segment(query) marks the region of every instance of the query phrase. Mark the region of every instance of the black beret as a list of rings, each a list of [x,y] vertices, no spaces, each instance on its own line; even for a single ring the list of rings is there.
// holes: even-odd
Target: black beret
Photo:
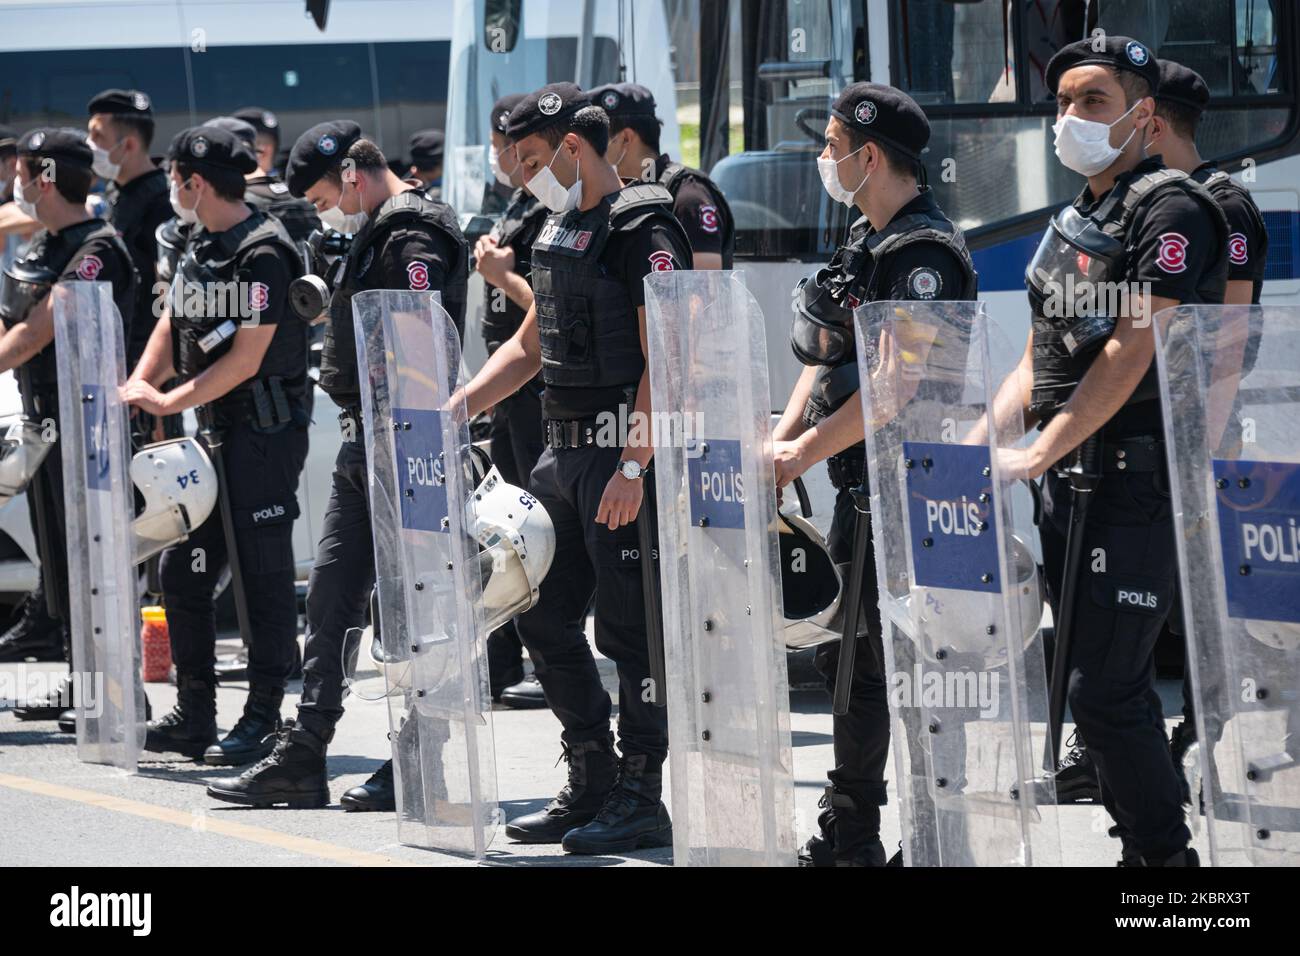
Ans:
[[[292,148],[286,166],[286,182],[292,195],[299,198],[327,172],[341,164],[351,146],[362,137],[359,125],[349,120],[335,120],[321,123],[310,128],[299,137]]]
[[[7,126],[0,125],[0,153],[8,153],[16,150],[17,142],[18,137],[16,131]]]
[[[227,129],[216,125],[207,124],[183,130],[173,138],[167,157],[173,162],[195,167],[202,173],[203,168],[231,170],[244,175],[254,172],[257,168],[256,158],[252,150],[239,136]]]
[[[431,128],[417,131],[410,137],[409,146],[411,161],[411,165],[419,169],[427,169],[442,163],[443,158],[445,137],[442,131]]]
[[[560,123],[591,103],[588,95],[575,84],[566,82],[547,85],[527,95],[512,109],[505,135],[514,140],[519,140],[541,129]]]
[[[1061,48],[1049,61],[1045,75],[1045,81],[1052,94],[1056,95],[1060,78],[1067,70],[1084,65],[1101,65],[1131,72],[1146,79],[1153,93],[1158,89],[1160,82],[1160,69],[1155,56],[1145,44],[1126,36],[1099,36],[1093,38],[1076,41]]]
[[[49,158],[59,163],[67,163],[90,169],[93,164],[93,151],[87,142],[84,129],[39,127],[25,133],[17,141],[17,152],[20,157]]]
[[[233,116],[214,117],[201,125],[218,127],[233,134],[245,144],[251,150],[255,151],[257,131],[251,123]]]
[[[645,116],[654,117],[656,113],[656,104],[653,94],[647,87],[630,83],[616,83],[597,87],[589,92],[591,102],[602,107],[608,115],[612,117]]]
[[[1210,97],[1209,88],[1199,73],[1181,64],[1168,60],[1159,60],[1160,80],[1156,96],[1158,101],[1167,102],[1189,107],[1200,113],[1205,109]]]
[[[246,122],[253,126],[258,133],[270,134],[278,140],[280,131],[277,117],[273,112],[259,107],[243,107],[229,114]]]
[[[850,128],[894,148],[918,161],[930,138],[930,125],[922,109],[911,97],[894,87],[867,82],[857,82],[846,87],[832,105],[831,113]]]
[[[87,105],[87,115],[92,116],[96,114],[123,114],[141,117],[152,117],[152,106],[149,96],[143,92],[136,90],[108,89],[94,96]]]
[[[515,93],[502,96],[493,104],[490,122],[493,130],[498,133],[506,135],[510,113],[525,97],[524,94]]]

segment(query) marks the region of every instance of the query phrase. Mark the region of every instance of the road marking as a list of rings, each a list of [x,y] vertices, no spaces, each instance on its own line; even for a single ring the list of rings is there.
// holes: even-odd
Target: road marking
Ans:
[[[221,819],[211,813],[198,813],[160,806],[101,793],[4,773],[0,773],[0,786],[48,797],[52,797],[169,824],[199,832],[213,833],[347,865],[362,866],[416,866],[420,864],[394,859],[381,853],[352,849],[317,840],[284,833],[265,828]]]

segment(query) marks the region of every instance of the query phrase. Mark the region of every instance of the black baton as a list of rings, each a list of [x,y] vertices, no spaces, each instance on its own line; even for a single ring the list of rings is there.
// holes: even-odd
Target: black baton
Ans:
[[[850,570],[841,607],[843,619],[833,702],[833,715],[842,716],[848,713],[857,647],[857,629],[862,600],[862,580],[870,538],[869,492],[865,484],[851,489],[855,514]],[[883,673],[883,665],[877,660],[878,669]],[[873,642],[872,653],[876,654]]]
[[[653,559],[653,541],[652,524],[655,519],[651,500],[652,490],[650,475],[648,471],[643,474],[643,500],[637,520],[641,574],[646,609],[647,641],[651,687],[651,703],[658,707],[666,707],[666,696],[661,689],[666,686],[666,678],[663,631],[661,613],[659,580]]]
[[[227,557],[230,570],[238,626],[243,643],[248,647],[250,638],[249,616],[243,582],[242,572],[229,494],[228,483],[223,454],[224,430],[216,425],[210,406],[202,405],[196,409],[200,430],[208,449],[218,479],[220,515],[228,552]]]
[[[1075,462],[1064,472],[1071,486],[1071,512],[1066,541],[1066,559],[1059,594],[1058,616],[1054,620],[1055,642],[1051,683],[1049,691],[1049,730],[1044,757],[1044,768],[1049,774],[1057,771],[1070,668],[1070,648],[1080,562],[1085,534],[1085,523],[1092,495],[1100,479],[1101,439],[1095,433],[1079,447]]]

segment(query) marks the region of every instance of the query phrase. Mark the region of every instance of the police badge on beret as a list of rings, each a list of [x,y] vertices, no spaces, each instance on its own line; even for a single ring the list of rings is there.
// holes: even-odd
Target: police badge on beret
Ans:
[[[338,143],[335,137],[327,134],[321,137],[317,143],[317,150],[324,155],[329,156],[334,154],[338,147]]]
[[[150,101],[148,96],[142,92],[136,92],[131,99],[136,110],[143,112],[149,110],[150,106]]]
[[[1127,56],[1131,63],[1140,67],[1146,64],[1149,58],[1149,54],[1145,47],[1135,39],[1127,44],[1125,50]]]
[[[910,273],[908,283],[909,294],[914,298],[924,300],[932,300],[938,295],[942,288],[942,280],[937,271],[929,267],[918,267]]]
[[[264,126],[269,129],[275,129],[278,125],[278,120],[274,113],[265,110],[262,115],[262,121]]]
[[[189,151],[194,157],[202,159],[207,153],[209,148],[208,142],[203,136],[197,136],[191,142]]]
[[[44,132],[38,131],[31,136],[28,143],[28,148],[33,151],[40,149],[40,148],[46,138]]]
[[[865,125],[871,124],[877,116],[877,106],[870,100],[863,100],[855,108],[854,115],[857,121]]]
[[[548,92],[538,99],[538,108],[541,113],[547,116],[552,116],[556,114],[561,110],[563,103],[561,97],[556,92]]]
[[[612,110],[616,109],[619,103],[619,96],[617,92],[613,90],[607,90],[602,97],[602,107],[607,110]]]

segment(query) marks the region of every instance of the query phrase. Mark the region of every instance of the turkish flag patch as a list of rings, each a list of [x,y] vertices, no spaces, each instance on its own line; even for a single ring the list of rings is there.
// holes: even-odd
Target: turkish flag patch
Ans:
[[[430,286],[428,266],[422,262],[416,261],[408,264],[406,268],[410,290],[420,292],[428,290]]]
[[[1247,237],[1241,233],[1234,233],[1229,237],[1228,248],[1231,263],[1237,265],[1243,265],[1247,263],[1249,258]]]
[[[700,208],[700,216],[701,226],[703,230],[710,233],[718,233],[719,225],[718,211],[715,205],[702,205]]]
[[[248,295],[248,301],[250,309],[253,313],[259,313],[265,310],[269,304],[269,287],[264,283],[256,281],[249,284]]]
[[[1169,274],[1178,274],[1186,271],[1186,252],[1189,240],[1181,234],[1173,232],[1169,232],[1158,236],[1159,245],[1156,262],[1158,267]]]
[[[100,258],[92,254],[88,254],[82,258],[76,269],[76,274],[78,278],[84,281],[94,281],[103,269],[103,263]]]
[[[651,267],[651,271],[657,272],[674,271],[674,263],[671,253],[663,250],[659,250],[650,254],[649,259]]]

